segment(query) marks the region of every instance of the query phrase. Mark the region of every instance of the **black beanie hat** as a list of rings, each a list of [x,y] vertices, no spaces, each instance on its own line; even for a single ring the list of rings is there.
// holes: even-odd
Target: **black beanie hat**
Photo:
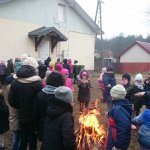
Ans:
[[[126,73],[122,75],[122,80],[124,78],[128,80],[130,83],[131,77],[128,73]]]
[[[62,74],[58,72],[55,71],[51,73],[47,76],[46,80],[46,84],[49,85],[56,87],[63,86],[65,84],[65,80]]]
[[[31,66],[29,65],[23,65],[23,67],[22,65],[16,73],[17,77],[22,78],[28,78],[33,76],[36,75],[35,69]]]

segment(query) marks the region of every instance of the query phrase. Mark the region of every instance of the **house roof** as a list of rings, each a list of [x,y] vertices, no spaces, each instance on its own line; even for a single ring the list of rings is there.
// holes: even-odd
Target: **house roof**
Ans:
[[[46,35],[50,35],[51,37],[55,37],[56,38],[60,41],[66,41],[67,39],[63,34],[54,27],[42,27],[40,28],[39,28],[35,30],[28,33],[29,37],[34,37],[32,38],[38,37],[38,38]]]
[[[69,6],[73,8],[76,13],[87,23],[92,30],[93,31],[98,35],[104,34],[105,33],[101,30],[100,26],[99,28],[98,26],[91,18],[82,8],[75,0],[65,0],[69,5]]]
[[[48,39],[51,41],[51,50],[53,53],[55,46],[56,46],[58,42],[66,41],[67,39],[63,34],[54,27],[43,27],[39,28],[28,33],[28,35],[30,38],[34,38],[35,40],[35,51],[37,51],[37,49],[42,40],[46,37],[44,36],[50,37],[52,37]]]
[[[140,46],[140,47],[148,53],[150,53],[150,43],[140,41],[136,41],[128,47],[119,54],[118,57],[119,58],[124,54],[131,48],[136,45]]]

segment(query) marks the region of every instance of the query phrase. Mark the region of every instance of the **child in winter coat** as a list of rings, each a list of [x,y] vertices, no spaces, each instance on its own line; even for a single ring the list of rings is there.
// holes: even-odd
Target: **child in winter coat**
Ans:
[[[76,84],[78,80],[78,78],[77,77],[79,72],[77,71],[79,70],[77,65],[78,63],[78,61],[76,60],[74,60],[73,71],[73,76],[74,80],[73,84]]]
[[[66,86],[68,87],[73,91],[74,91],[73,82],[72,84],[72,80],[73,79],[69,78],[69,71],[67,69],[63,68],[62,70],[61,68],[61,72],[63,76],[64,74],[66,82]]]
[[[9,106],[9,124],[10,130],[11,130],[13,134],[12,141],[12,150],[19,150],[20,136],[20,130],[18,116],[18,110],[13,107]],[[14,79],[13,78],[9,80],[7,88],[8,92],[8,94],[10,89],[11,83]]]
[[[128,95],[128,91],[130,90],[131,86],[130,82],[131,78],[130,74],[126,73],[122,75],[121,85],[123,85],[127,92],[126,97],[124,98],[129,99],[130,99],[130,95]]]
[[[135,78],[135,82],[133,86],[129,89],[127,94],[130,101],[130,102],[134,104],[134,113],[137,117],[138,116],[140,112],[140,108],[141,109],[144,104],[145,106],[145,100],[141,97],[136,96],[137,93],[145,91],[144,90],[143,78],[142,73],[141,75],[140,73],[136,75]]]
[[[12,107],[9,107],[9,114],[10,112],[9,119],[9,125],[10,129],[13,133],[13,139],[12,146],[12,150],[18,150],[19,149],[20,135],[20,130],[18,118],[18,110]]]
[[[72,114],[73,110],[73,94],[71,90],[67,87],[63,86],[60,86],[54,90],[55,99],[51,99],[49,102],[49,105],[47,111],[47,116],[45,120],[44,127],[43,141],[42,143],[41,150],[76,150],[76,145],[74,131],[74,119]]]
[[[136,117],[132,120],[132,123],[136,125],[140,125],[140,127],[138,133],[138,141],[140,144],[141,149],[139,150],[149,150],[150,148],[150,102],[149,105],[147,108],[148,109],[145,109],[143,113]],[[144,96],[145,95],[150,101],[150,92],[142,92],[141,94],[140,92],[140,96]]]
[[[78,92],[78,100],[80,104],[80,111],[83,111],[84,108],[88,108],[88,105],[90,101],[90,90],[91,86],[89,78],[88,80],[89,75],[87,71],[86,70],[82,70],[79,75],[80,75],[80,80],[78,82],[78,89],[79,87]]]
[[[104,85],[103,76],[106,71],[106,68],[102,68],[102,74],[101,72],[100,76],[98,80],[100,90],[101,88],[102,96],[104,92]],[[102,99],[103,101],[103,98]]]
[[[63,75],[61,73],[57,72],[53,71],[55,72],[50,72],[52,73],[47,72],[46,79],[46,83],[45,81],[46,86],[42,89],[42,91],[38,93],[34,106],[34,111],[35,117],[37,121],[37,129],[39,140],[42,141],[43,139],[43,127],[45,119],[47,115],[47,109],[50,104],[51,99],[52,100],[55,100],[54,91],[57,87],[62,86],[64,86],[65,82]]]
[[[144,91],[150,91],[150,70],[148,73],[148,77],[149,78],[145,79],[144,84]]]
[[[68,63],[70,67],[70,76],[69,76],[72,80],[73,76],[73,69],[72,60],[70,59],[68,59]]]
[[[104,86],[104,91],[103,95],[104,101],[105,102],[107,103],[108,111],[111,107],[111,105],[112,99],[111,101],[110,91],[112,87],[116,85],[116,80],[113,68],[109,66],[108,66],[106,71],[103,76]]]
[[[3,63],[5,62],[1,60],[0,63],[0,84],[3,85],[5,84],[5,79],[7,75],[6,69],[7,70],[5,63]]]
[[[5,150],[4,137],[4,135],[3,134],[7,131],[9,130],[9,123],[8,119],[9,115],[9,111],[8,107],[5,102],[4,99],[3,92],[1,88],[0,91],[0,150]]]
[[[108,120],[108,133],[105,144],[105,149],[108,150],[112,150],[114,147],[114,149],[127,150],[128,147],[130,143],[131,135],[131,123],[132,107],[128,100],[126,98],[125,100],[126,92],[126,91],[124,87],[120,84],[118,84],[111,89],[110,93],[112,97],[112,107],[108,114],[109,119]]]
[[[21,58],[16,57],[15,59],[14,66],[14,73],[16,73],[22,65]]]

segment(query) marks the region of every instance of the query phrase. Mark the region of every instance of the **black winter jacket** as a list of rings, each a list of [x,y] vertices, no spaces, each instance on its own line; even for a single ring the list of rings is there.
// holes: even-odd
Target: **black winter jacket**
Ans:
[[[2,134],[9,130],[9,119],[8,121],[9,116],[9,112],[8,107],[5,102],[4,99],[4,98],[1,94],[0,97],[0,134]]]
[[[37,94],[42,90],[42,86],[40,81],[38,80],[34,80],[34,77],[38,78],[39,77],[35,76],[35,71],[33,70],[34,68],[30,66],[22,66],[18,71],[19,74],[16,75],[20,77],[16,79],[11,83],[10,91],[9,92],[8,99],[10,106],[15,108],[19,110],[18,114],[19,116],[19,122],[22,123],[34,123],[35,121],[33,110],[35,101],[36,99]],[[25,83],[24,81],[27,81],[24,79],[30,79],[31,76],[32,78],[32,80],[26,80],[29,81]],[[33,80],[35,81],[32,81]]]
[[[45,75],[47,70],[47,66],[44,64],[40,64],[38,67],[39,73],[38,71],[38,75],[39,75],[41,79],[45,78]]]
[[[74,132],[74,121],[72,113],[72,106],[60,100],[55,99],[55,101],[52,101],[47,110],[47,115],[48,115],[45,121],[44,127],[44,131],[43,142],[41,148],[41,150],[76,150],[76,146]]]
[[[47,94],[42,91],[40,92],[39,93],[36,100],[34,108],[34,114],[36,118],[37,125],[37,129],[39,136],[39,140],[43,141],[42,140],[43,132],[43,127],[45,119],[47,115],[47,110],[49,103],[48,105],[48,101],[51,101],[51,99],[53,100],[55,99],[54,94]]]

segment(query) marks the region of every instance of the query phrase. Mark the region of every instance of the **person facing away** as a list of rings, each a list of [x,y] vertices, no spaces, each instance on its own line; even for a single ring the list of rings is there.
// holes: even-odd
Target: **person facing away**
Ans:
[[[35,59],[31,58],[29,59],[27,58],[23,65],[20,68],[14,76],[15,80],[11,82],[10,90],[8,96],[8,101],[11,107],[18,109],[19,122],[20,130],[20,138],[21,136],[19,150],[26,150],[27,148],[28,143],[29,145],[29,149],[32,150],[36,150],[37,146],[36,132],[36,124],[33,111],[34,105],[36,98],[37,94],[42,90],[41,79],[40,77],[36,75],[36,70],[38,65]],[[29,65],[24,65],[27,64]]]
[[[7,76],[10,76],[13,72],[14,74],[14,70],[13,59],[9,59],[7,62]]]
[[[42,89],[42,91],[38,93],[34,108],[34,113],[36,117],[35,116],[38,126],[38,128],[39,140],[42,141],[43,133],[43,127],[44,123],[47,113],[47,109],[50,103],[48,102],[55,99],[54,92],[55,89],[60,86],[64,86],[65,84],[65,80],[62,74],[58,72],[54,71],[52,72],[51,73],[47,75],[46,80],[46,87]]]
[[[110,93],[112,97],[112,108],[109,110],[108,115],[108,133],[105,144],[105,149],[108,150],[112,150],[112,148],[115,148],[123,150],[127,150],[128,147],[130,143],[131,135],[131,120],[132,110],[132,106],[126,98],[125,100],[126,92],[126,91],[124,87],[120,84],[118,84],[111,89]]]
[[[63,69],[63,65],[61,61],[60,62],[60,58],[58,58],[56,63],[55,64],[55,70],[59,72],[61,72],[61,69]]]
[[[15,58],[14,67],[14,73],[16,73],[23,64],[22,65],[21,58],[17,57]]]
[[[63,67],[63,65],[60,58],[57,58],[57,62],[56,60],[54,67],[55,70],[60,72]],[[61,68],[60,66],[61,64]]]
[[[0,84],[3,85],[5,84],[5,79],[7,75],[7,69],[5,64],[3,60],[1,60],[0,63]]]
[[[44,79],[46,74],[47,68],[47,67],[44,63],[40,63],[42,64],[39,64],[38,69],[38,74],[41,79]]]
[[[65,85],[71,89],[73,91],[74,91],[73,82],[72,84],[72,80],[73,79],[69,78],[69,71],[66,69],[65,68],[61,69],[62,76],[63,75],[64,75],[66,82],[66,84]]]
[[[20,130],[18,116],[18,110],[12,107],[9,107],[9,114],[10,112],[9,119],[9,124],[10,130],[11,130],[13,135],[12,140],[12,150],[19,150],[20,136]]]
[[[51,58],[49,56],[44,62],[47,67],[49,67],[50,61],[51,63]]]
[[[86,70],[82,70],[79,75],[80,75],[80,80],[78,82],[78,100],[80,104],[80,111],[83,111],[85,107],[87,110],[90,100],[90,94],[91,96],[90,90],[91,86],[90,81],[88,78],[89,78],[89,75],[87,71]]]
[[[143,78],[142,74],[138,73],[135,77],[135,81],[133,86],[129,89],[127,95],[131,97],[129,97],[130,102],[134,104],[134,113],[137,117],[139,115],[140,111],[140,110],[145,103],[145,100],[141,97],[136,96],[136,93],[143,92],[144,90]]]
[[[12,150],[19,150],[20,138],[20,129],[19,124],[18,113],[18,109],[16,109],[13,107],[9,106],[9,125],[10,129],[12,132]],[[10,89],[11,83],[14,79],[12,78],[11,80],[7,81],[8,85],[7,88],[8,92],[8,94]]]
[[[145,111],[143,112],[138,116],[133,119],[132,122],[135,125],[139,125],[140,127],[138,131],[138,141],[140,145],[140,150],[149,150],[150,148],[150,102],[149,105],[148,104],[147,109],[143,110]],[[150,99],[150,91],[146,92],[143,92],[143,95],[145,95],[149,98],[147,99]]]
[[[69,76],[72,80],[73,76],[73,66],[72,61],[73,60],[69,59],[67,61],[70,67],[70,76]]]
[[[73,71],[73,76],[74,80],[73,84],[76,84],[78,80],[77,75],[78,77],[79,72],[78,69],[79,71],[78,67],[77,63],[78,65],[78,61],[76,60],[74,60]]]
[[[106,68],[102,68],[102,71],[98,79],[99,88],[101,89],[102,94],[103,96],[104,90],[104,85],[103,76],[106,71]],[[103,97],[101,98],[102,100],[103,102]]]
[[[63,63],[63,68],[67,69],[69,72],[69,76],[70,78],[71,68],[70,70],[70,65],[68,63],[67,59],[64,59],[63,61],[64,65]]]
[[[145,79],[144,84],[144,91],[150,91],[150,70],[149,70],[147,79]]]
[[[9,129],[9,119],[8,121],[9,115],[9,111],[8,107],[5,102],[4,100],[3,91],[4,90],[0,89],[0,150],[5,150],[4,136],[4,132],[5,134]]]
[[[112,99],[111,101],[110,91],[112,87],[116,85],[116,80],[113,68],[110,66],[108,66],[106,71],[103,76],[104,88],[104,93],[103,94],[104,102],[108,103],[107,104],[108,110],[109,110],[111,106],[111,103]]]
[[[54,90],[55,99],[50,100],[50,104],[48,107],[47,112],[47,116],[44,124],[44,128],[43,141],[41,146],[41,150],[76,150],[76,145],[74,131],[74,119],[72,114],[73,110],[73,94],[71,90],[67,87],[63,86],[60,86]]]

